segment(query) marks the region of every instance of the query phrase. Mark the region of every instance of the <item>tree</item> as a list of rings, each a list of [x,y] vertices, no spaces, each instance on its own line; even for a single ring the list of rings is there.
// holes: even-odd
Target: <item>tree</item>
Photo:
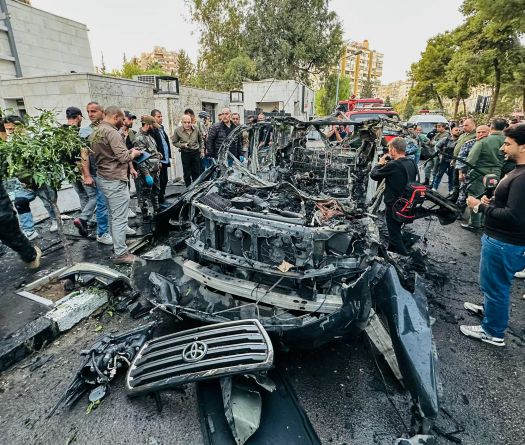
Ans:
[[[147,70],[140,67],[136,58],[133,58],[129,61],[124,63],[121,70],[114,70],[109,73],[110,76],[117,77],[127,78],[131,79],[136,75],[146,74],[159,75],[167,75],[168,73],[164,72],[157,61],[149,65]]]
[[[512,78],[513,57],[521,48],[519,40],[525,31],[524,20],[525,13],[522,0],[464,0],[461,10],[466,17],[465,23],[462,29],[462,50],[476,54],[478,58],[491,66],[491,79],[494,87],[488,117],[489,119],[494,115],[498,102],[502,84]]]
[[[411,103],[418,105],[431,100],[436,99],[441,109],[445,108],[440,94],[440,86],[445,80],[446,69],[454,53],[456,44],[451,33],[443,33],[431,38],[427,41],[427,45],[421,56],[420,60],[411,66],[410,77],[414,81],[414,85],[411,91],[412,97]]]
[[[390,96],[387,96],[385,100],[384,105],[386,107],[392,107],[391,100]]]
[[[323,85],[316,94],[315,106],[316,114],[321,116],[325,116],[331,114],[340,100],[348,99],[350,95],[350,78],[346,76],[341,76],[339,80],[339,93],[336,101],[337,79],[338,75],[334,73],[327,76]]]
[[[342,27],[336,13],[329,10],[327,0],[305,0],[301,2],[294,0],[257,0],[250,9],[247,18],[245,41],[247,54],[256,62],[259,76],[263,78],[292,79],[311,84],[312,75],[328,74],[338,62],[342,47]]]
[[[80,156],[80,149],[83,145],[76,128],[60,125],[53,111],[43,111],[40,116],[26,116],[25,124],[17,129],[8,141],[0,141],[0,157],[3,161],[0,167],[0,176],[4,178],[18,178],[22,183],[39,187],[46,185],[57,191],[61,188],[62,182],[66,180],[71,183],[75,182],[80,174],[78,166],[72,161]],[[58,228],[58,233],[65,250],[67,264],[72,265],[73,261],[67,245],[59,210],[56,201],[51,203],[55,211]]]
[[[209,88],[220,89],[223,76],[227,69],[228,62],[242,54],[245,40],[244,29],[248,0],[185,0],[190,12],[191,21],[197,24],[200,34],[200,53],[197,68],[196,85]]]
[[[362,98],[373,98],[375,94],[375,83],[370,79],[366,79],[363,83],[360,94],[361,99]]]
[[[178,54],[177,61],[178,68],[176,73],[180,83],[184,85],[189,85],[194,77],[195,68],[190,58],[184,50],[180,50]]]

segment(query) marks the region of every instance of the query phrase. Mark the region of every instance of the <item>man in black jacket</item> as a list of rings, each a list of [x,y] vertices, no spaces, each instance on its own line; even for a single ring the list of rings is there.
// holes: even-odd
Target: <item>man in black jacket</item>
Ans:
[[[404,255],[408,255],[409,253],[403,241],[401,231],[403,223],[396,220],[393,213],[393,206],[401,196],[403,191],[409,182],[414,181],[417,175],[417,170],[416,165],[413,160],[406,157],[406,143],[404,138],[396,137],[389,142],[388,147],[388,153],[384,155],[379,159],[378,164],[372,170],[370,174],[370,178],[377,181],[385,180],[385,184],[384,201],[386,206],[385,217],[389,235],[389,241],[388,250]]]
[[[505,160],[516,161],[516,167],[501,180],[491,198],[484,196],[479,200],[472,196],[468,197],[467,204],[474,213],[481,213],[485,215],[484,233],[481,239],[482,243],[480,266],[480,287],[484,297],[483,306],[467,302],[464,305],[465,309],[483,317],[481,325],[468,326],[464,325],[460,326],[461,332],[465,335],[496,346],[505,346],[504,335],[509,321],[510,290],[514,274],[525,268],[525,206],[523,200],[525,193],[525,124],[511,126],[504,130],[505,139],[501,149],[505,155]]]
[[[224,141],[228,138],[229,134],[234,130],[235,126],[231,121],[231,112],[229,108],[224,108],[221,113],[222,116],[221,121],[211,126],[208,133],[206,145],[207,156],[216,159],[218,158],[219,150]],[[245,155],[242,149],[242,133],[239,133],[237,138],[230,144],[229,151],[238,159]]]
[[[156,142],[158,152],[162,154],[161,165],[159,180],[159,192],[158,199],[160,207],[166,208],[165,192],[168,181],[168,172],[170,165],[171,153],[170,140],[163,127],[163,117],[161,111],[157,109],[152,109],[151,115],[160,128],[153,130],[151,134]]]

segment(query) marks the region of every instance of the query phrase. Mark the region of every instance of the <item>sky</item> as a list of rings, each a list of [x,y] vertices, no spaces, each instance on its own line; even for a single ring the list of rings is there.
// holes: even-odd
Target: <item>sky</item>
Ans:
[[[32,6],[87,24],[94,64],[100,66],[102,52],[107,70],[121,68],[124,52],[128,58],[150,50],[157,45],[176,51],[184,49],[195,62],[198,56],[198,30],[189,20],[189,15],[183,0],[158,0],[146,3],[132,0],[99,0],[76,2],[68,0],[32,0]],[[405,79],[411,63],[416,62],[426,45],[427,39],[437,34],[454,28],[462,22],[462,17],[458,9],[462,0],[437,0],[433,1],[411,0],[331,0],[330,7],[337,12],[342,21],[345,39],[360,41],[368,39],[371,49],[384,53],[383,83]]]

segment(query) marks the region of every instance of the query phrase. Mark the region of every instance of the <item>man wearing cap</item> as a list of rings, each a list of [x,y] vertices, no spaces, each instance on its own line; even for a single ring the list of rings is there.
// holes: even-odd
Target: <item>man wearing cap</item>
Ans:
[[[135,181],[138,203],[141,210],[143,221],[150,218],[148,207],[148,201],[150,201],[155,215],[159,209],[159,179],[162,155],[158,152],[156,143],[152,135],[153,131],[160,128],[152,116],[145,115],[141,117],[141,127],[135,137],[134,142],[134,147],[151,156],[148,159],[141,162],[136,165],[136,169],[139,174]]]
[[[163,127],[163,117],[161,111],[157,109],[153,109],[150,114],[154,118],[156,123],[159,125],[159,128],[153,130],[152,135],[157,145],[157,150],[162,154],[161,167],[159,179],[159,193],[158,198],[160,207],[167,207],[167,204],[165,200],[165,192],[168,181],[168,172],[170,165],[171,153],[170,140]]]
[[[128,150],[124,143],[118,130],[123,124],[124,114],[118,106],[108,106],[104,112],[104,118],[95,129],[92,138],[92,148],[97,168],[97,185],[106,197],[111,224],[111,229],[115,256],[113,261],[117,264],[131,264],[137,258],[129,252],[126,243],[126,235],[128,216],[128,211],[130,198],[128,186],[128,164],[135,158],[141,155],[141,151],[136,149]]]
[[[81,214],[73,222],[82,236],[87,236],[87,222],[92,215],[96,207],[97,201],[97,196],[96,189],[91,186],[85,184],[83,174],[84,173],[82,163],[85,162],[86,153],[82,150],[84,147],[80,146],[78,153],[79,162],[76,155],[71,161],[71,163],[76,163],[83,177],[78,179],[73,185],[73,186],[79,198]],[[83,117],[82,112],[78,107],[69,107],[66,111],[67,124],[64,125],[65,128],[70,127],[74,128],[79,131]]]
[[[181,158],[182,162],[185,185],[188,186],[199,177],[201,170],[200,160],[204,158],[205,154],[204,147],[204,139],[202,134],[192,122],[190,114],[184,114],[182,118],[182,125],[176,128],[173,137],[173,145],[178,148],[181,153]]]

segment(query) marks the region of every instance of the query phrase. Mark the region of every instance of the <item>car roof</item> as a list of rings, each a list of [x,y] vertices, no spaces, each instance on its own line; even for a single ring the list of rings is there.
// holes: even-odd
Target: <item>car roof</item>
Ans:
[[[439,114],[422,114],[418,115],[414,115],[409,118],[408,123],[420,123],[418,122],[425,123],[425,122],[432,123],[448,123],[447,119],[443,116]]]

